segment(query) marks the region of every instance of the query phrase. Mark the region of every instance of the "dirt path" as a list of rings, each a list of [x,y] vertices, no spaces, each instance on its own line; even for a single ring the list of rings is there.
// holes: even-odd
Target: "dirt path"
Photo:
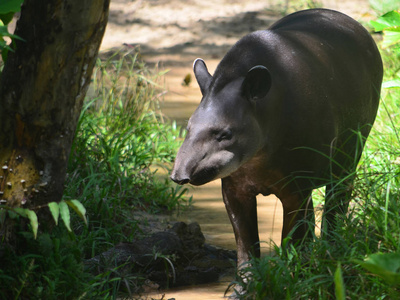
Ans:
[[[165,53],[183,55],[188,54],[194,50],[208,55],[220,55],[222,49],[230,46],[240,37],[249,32],[259,29],[264,29],[272,22],[283,15],[286,10],[290,12],[294,10],[303,9],[307,7],[304,3],[311,2],[318,2],[324,7],[338,10],[350,15],[357,20],[367,17],[371,14],[367,0],[329,0],[319,1],[293,0],[289,1],[281,0],[248,1],[234,0],[135,0],[111,0],[109,22],[102,46],[102,50],[120,46],[124,43],[131,44],[141,44],[146,52],[156,52],[158,57]]]
[[[283,15],[285,11],[290,11],[306,8],[307,0],[269,0],[257,1],[223,0],[112,0],[111,5],[109,22],[101,49],[106,50],[123,47],[124,44],[140,46],[141,53],[145,60],[151,63],[159,63],[162,67],[170,70],[165,77],[167,92],[163,109],[165,114],[183,124],[198,105],[200,98],[200,92],[196,82],[192,81],[188,86],[182,86],[183,78],[188,74],[192,74],[192,64],[194,59],[200,57],[206,60],[211,74],[220,60],[227,51],[239,38],[252,31],[265,29]],[[368,4],[368,0],[326,0],[316,1],[324,7],[339,10],[358,20],[365,20],[373,17]]]

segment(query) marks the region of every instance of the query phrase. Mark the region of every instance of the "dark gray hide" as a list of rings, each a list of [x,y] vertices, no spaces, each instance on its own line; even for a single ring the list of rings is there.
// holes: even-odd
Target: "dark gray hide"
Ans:
[[[171,179],[180,184],[200,185],[222,177],[222,191],[224,200],[235,234],[238,251],[238,265],[249,260],[249,253],[260,256],[256,206],[256,194],[274,194],[281,200],[284,211],[282,239],[291,232],[293,240],[300,240],[313,234],[304,220],[315,222],[311,194],[314,188],[326,185],[326,196],[324,230],[329,231],[337,217],[346,213],[351,192],[349,188],[366,139],[376,116],[379,101],[382,76],[382,63],[377,47],[368,32],[357,22],[342,13],[323,9],[317,9],[298,12],[285,17],[266,30],[254,32],[240,39],[221,61],[212,77],[208,72],[203,60],[195,60],[194,71],[203,95],[201,103],[189,120],[187,136],[177,155]]]

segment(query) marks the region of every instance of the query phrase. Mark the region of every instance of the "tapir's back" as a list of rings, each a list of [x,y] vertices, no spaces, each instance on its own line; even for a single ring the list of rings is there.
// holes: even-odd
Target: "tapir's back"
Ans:
[[[299,169],[315,172],[323,169],[324,161],[318,162],[319,158],[316,153],[330,154],[329,148],[337,146],[351,157],[355,143],[351,142],[344,146],[337,144],[348,139],[352,131],[361,130],[362,136],[367,137],[375,118],[379,102],[382,77],[382,63],[379,52],[371,36],[358,22],[339,12],[323,9],[299,11],[286,17],[273,24],[268,30],[254,32],[244,37],[227,53],[216,70],[212,86],[216,92],[236,78],[246,76],[247,71],[256,65],[265,66],[271,72],[272,85],[266,101],[258,102],[257,114],[262,127],[273,128],[274,140],[271,151],[278,155],[270,158],[275,161],[286,161],[287,173]],[[314,149],[315,154],[306,156],[300,151],[286,151],[298,148]]]
[[[353,19],[339,12],[325,9],[303,11],[289,15],[272,25],[268,30],[279,36],[283,47],[289,48],[294,54],[292,58],[293,64],[292,69],[285,72],[293,72],[297,74],[293,85],[296,95],[300,94],[311,101],[310,105],[327,105],[323,102],[331,103],[325,109],[331,109],[340,131],[347,128],[357,129],[367,124],[373,124],[379,101],[383,69],[380,55],[375,43],[366,29]],[[300,87],[301,91],[297,90],[296,84]],[[309,91],[304,92],[308,87]]]
[[[297,12],[287,16],[276,22],[267,30],[254,32],[239,40],[223,59],[214,74],[215,87],[217,91],[238,76],[245,76],[248,70],[255,65],[264,65],[269,69],[274,77],[282,81],[285,88],[291,87],[292,93],[300,96],[306,87],[313,83],[317,86],[310,86],[311,89],[324,86],[325,94],[335,99],[335,90],[340,89],[342,94],[350,92],[366,101],[365,96],[374,95],[375,109],[378,104],[382,74],[382,63],[379,52],[374,41],[366,29],[353,19],[339,12],[326,9],[314,9]],[[349,94],[347,98],[352,98]],[[299,91],[297,86],[301,87]]]
[[[366,29],[357,22],[346,15],[339,12],[325,9],[316,9],[314,10],[306,10],[292,14],[280,20],[271,26],[269,30],[282,37],[283,48],[285,46],[298,50],[298,54],[304,57],[308,57],[309,61],[315,60],[316,64],[321,64],[326,70],[336,68],[342,73],[330,74],[334,77],[357,77],[364,74],[370,76],[370,80],[376,84],[375,93],[379,93],[382,76],[382,63],[379,52],[374,41]],[[357,68],[353,67],[357,64]]]

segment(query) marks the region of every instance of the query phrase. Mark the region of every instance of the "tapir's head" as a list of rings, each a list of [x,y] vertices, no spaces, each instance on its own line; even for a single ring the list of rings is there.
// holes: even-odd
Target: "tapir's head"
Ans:
[[[266,96],[271,85],[271,78],[267,69],[262,66],[254,66],[244,73],[233,76],[229,74],[229,80],[225,79],[223,70],[217,71],[214,78],[210,75],[203,60],[199,59],[194,62],[194,72],[203,96],[200,104],[188,122],[186,138],[177,155],[171,176],[172,180],[179,184],[190,183],[194,185],[201,185],[218,178],[225,178],[235,171],[258,151],[263,146],[263,138],[257,118],[257,107],[256,103]]]

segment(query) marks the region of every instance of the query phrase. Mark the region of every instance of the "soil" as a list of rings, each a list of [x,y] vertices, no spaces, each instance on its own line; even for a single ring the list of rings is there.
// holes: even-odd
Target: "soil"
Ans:
[[[339,0],[307,1],[303,0],[291,1],[280,0],[252,1],[230,0],[190,0],[186,1],[180,0],[112,0],[110,8],[109,23],[102,44],[102,50],[119,47],[124,44],[141,45],[143,54],[155,56],[162,61],[165,54],[175,54],[175,63],[183,64],[182,57],[192,56],[196,58],[198,56],[214,57],[222,55],[240,37],[254,30],[265,29],[271,24],[287,12],[307,8],[306,3],[313,2],[322,7],[339,10],[351,16],[357,20],[370,18],[371,16],[368,0],[359,0],[345,1]]]
[[[206,60],[211,75],[221,58],[239,38],[252,31],[265,29],[285,14],[309,7],[313,3],[320,7],[338,10],[364,22],[375,17],[369,6],[368,0],[268,0],[258,1],[222,0],[112,0],[110,8],[109,21],[101,48],[102,52],[114,51],[115,49],[140,47],[140,52],[145,61],[151,64],[157,64],[163,69],[169,70],[165,77],[166,88],[168,92],[165,96],[165,101],[162,107],[164,113],[180,125],[185,125],[188,118],[197,106],[201,98],[200,92],[197,84],[193,81],[192,64],[195,59],[200,57]],[[182,84],[186,77],[186,83]]]

